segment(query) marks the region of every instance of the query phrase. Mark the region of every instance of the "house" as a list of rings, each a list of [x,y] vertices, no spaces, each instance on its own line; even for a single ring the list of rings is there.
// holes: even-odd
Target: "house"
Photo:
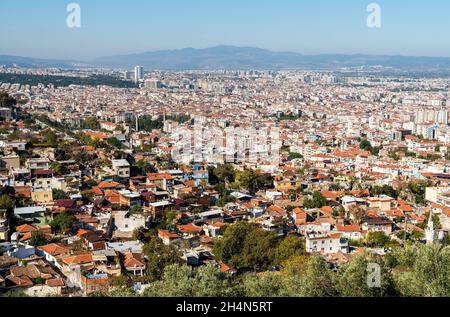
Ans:
[[[192,180],[194,181],[195,187],[197,187],[201,186],[205,187],[209,185],[209,172],[206,170],[194,170],[192,173]]]
[[[291,216],[293,220],[297,226],[304,225],[307,223],[307,214],[305,210],[298,208],[292,209]]]
[[[332,254],[340,252],[345,253],[349,253],[349,248],[348,241],[342,238],[342,235],[339,233],[334,233],[330,234],[308,234],[306,238],[306,252],[311,253]]]
[[[156,186],[158,188],[171,192],[173,191],[174,180],[173,176],[168,173],[149,173],[151,174],[147,174],[147,184]]]
[[[46,209],[42,207],[22,207],[20,208],[15,208],[14,211],[14,215],[24,222],[31,224],[35,224],[38,226],[47,224],[46,223],[45,213]]]
[[[61,295],[62,290],[65,286],[64,281],[59,274],[48,265],[40,264],[29,264],[25,266],[21,265],[10,266],[10,274],[5,277],[5,284],[6,289],[14,291],[22,291],[29,296],[42,297],[52,295]]]
[[[130,165],[128,161],[123,159],[121,160],[112,160],[112,167],[115,174],[117,176],[120,178],[129,178],[130,176]]]
[[[343,225],[337,224],[335,230],[336,232],[340,233],[344,237],[351,240],[361,240],[362,238],[362,230],[360,226],[358,225]]]
[[[98,292],[109,292],[110,283],[109,279],[108,274],[100,270],[96,269],[92,269],[82,273],[80,277],[80,286],[84,296],[88,296],[90,294]]]
[[[362,226],[362,230],[368,232],[383,232],[389,236],[392,232],[393,226],[393,222],[385,218],[377,217],[375,218],[368,218],[363,222]]]
[[[9,222],[7,218],[4,218],[0,217],[0,241],[8,241],[9,239]]]
[[[162,240],[165,245],[169,245],[175,241],[181,239],[181,236],[176,233],[171,232],[167,230],[160,230],[162,229],[158,230],[158,237]]]
[[[124,266],[127,271],[131,273],[135,276],[143,276],[146,267],[145,263],[145,259],[141,253],[125,252],[124,262]]]
[[[128,190],[122,190],[118,192],[119,194],[119,204],[122,206],[132,207],[135,206],[141,206],[142,202],[140,193],[134,193]]]
[[[60,261],[62,257],[70,254],[70,249],[60,244],[54,243],[39,247],[38,248],[36,252],[37,254],[44,257],[47,262],[51,265],[60,269],[62,268]]]
[[[9,156],[4,156],[0,158],[0,168],[4,168],[8,170],[12,168],[17,169],[21,168],[20,167],[20,157],[17,155],[7,155]]]
[[[184,225],[177,225],[177,228],[180,233],[187,237],[191,237],[199,235],[203,230],[202,227],[196,226],[195,224],[191,223]]]
[[[107,242],[107,248],[115,250],[117,252],[124,254],[127,252],[138,253],[142,253],[144,244],[142,242],[138,241],[125,241],[121,242]]]
[[[117,232],[126,234],[130,237],[135,229],[142,227],[146,227],[146,218],[142,215],[133,215],[126,211],[113,211],[112,213],[113,221],[115,228]]]
[[[92,251],[92,260],[93,258],[95,268],[100,270],[106,273],[111,276],[121,276],[121,269],[120,260],[118,254],[114,250],[110,249],[106,249],[102,250]]]
[[[151,216],[153,220],[163,219],[162,218],[164,217],[164,213],[171,205],[172,207],[172,203],[168,201],[160,201],[148,204],[148,206],[144,206],[144,211],[149,213]]]
[[[207,237],[211,237],[213,238],[221,236],[222,232],[222,228],[226,226],[226,224],[221,222],[211,222],[213,223],[203,225],[203,231]]]
[[[50,161],[48,158],[31,158],[26,161],[26,166],[29,170],[33,171],[34,170],[48,170],[50,167],[51,162]]]
[[[390,211],[397,201],[393,198],[385,195],[383,195],[379,197],[373,197],[365,198],[369,205],[369,208],[378,208],[380,211],[385,212]]]
[[[53,201],[53,196],[52,189],[50,188],[33,188],[31,194],[31,198],[33,202],[38,203],[45,204],[43,203],[48,203]]]

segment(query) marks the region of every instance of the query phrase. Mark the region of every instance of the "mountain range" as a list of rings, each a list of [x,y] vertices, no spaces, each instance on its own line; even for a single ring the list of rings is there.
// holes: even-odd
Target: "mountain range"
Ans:
[[[356,54],[352,55],[335,54],[306,55],[290,52],[278,52],[252,47],[217,46],[203,49],[188,48],[175,50],[163,50],[134,54],[102,57],[87,61],[39,59],[6,55],[0,55],[0,65],[25,67],[30,68],[52,67],[65,68],[96,67],[130,69],[136,65],[142,65],[145,69],[172,70],[213,70],[222,69],[243,70],[247,69],[260,70],[300,69],[307,70],[336,70],[344,68],[369,67],[381,67],[412,71],[417,71],[450,70],[450,57],[405,56]]]

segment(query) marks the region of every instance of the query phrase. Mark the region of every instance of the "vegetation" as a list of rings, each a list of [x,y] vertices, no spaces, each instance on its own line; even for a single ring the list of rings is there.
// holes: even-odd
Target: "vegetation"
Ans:
[[[31,236],[29,243],[32,246],[36,247],[45,245],[47,243],[46,241],[45,234],[41,231],[36,231],[32,233]]]
[[[262,229],[254,224],[244,222],[240,222],[226,228],[222,238],[215,241],[213,251],[219,261],[222,261],[239,269],[256,271],[258,272],[267,270],[276,265],[284,265],[286,260],[291,257],[304,254],[304,242],[296,237],[290,237],[280,241],[274,233]]]
[[[69,232],[71,229],[74,222],[75,218],[67,213],[62,213],[54,217],[53,221],[51,221],[50,225],[53,231],[59,230],[60,231],[65,234]]]
[[[41,75],[6,73],[0,73],[0,82],[7,83],[11,83],[25,85],[37,86],[38,84],[42,84],[46,86],[52,84],[56,87],[63,87],[72,85],[93,86],[108,86],[116,88],[133,88],[137,87],[136,84],[130,81],[125,81],[113,76],[103,75],[94,75],[87,77],[75,77],[63,76]]]
[[[312,195],[312,197],[306,197],[304,200],[303,204],[305,208],[310,209],[319,208],[329,205],[323,195],[319,192],[314,192]]]
[[[159,279],[163,276],[164,268],[172,264],[177,264],[181,263],[181,260],[179,252],[174,246],[167,246],[162,243],[159,239],[154,238],[144,245],[143,254],[147,257],[147,263],[146,272],[150,280],[154,281]]]

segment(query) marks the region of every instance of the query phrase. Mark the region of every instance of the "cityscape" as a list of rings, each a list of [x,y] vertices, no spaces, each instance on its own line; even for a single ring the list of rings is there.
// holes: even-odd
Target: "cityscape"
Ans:
[[[0,57],[0,297],[254,298],[301,297],[450,297],[450,53],[445,57],[412,57],[379,53],[358,58],[345,51],[344,55],[296,54],[236,45],[213,46],[203,49],[156,50],[143,54],[117,55],[102,59],[21,57],[6,50]],[[270,303],[262,302],[232,306],[232,311],[270,311]],[[206,306],[180,306],[178,311],[213,310]]]

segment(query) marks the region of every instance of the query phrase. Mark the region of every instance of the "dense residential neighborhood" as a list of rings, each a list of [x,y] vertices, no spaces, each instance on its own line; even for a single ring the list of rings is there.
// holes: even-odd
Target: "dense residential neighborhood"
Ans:
[[[5,296],[150,296],[450,296],[450,142],[448,80],[358,77],[339,76],[329,73],[296,72],[223,71],[202,73],[148,72],[138,88],[114,88],[107,86],[71,86],[0,84],[0,292]],[[380,265],[381,285],[367,284],[367,269],[372,264]]]

